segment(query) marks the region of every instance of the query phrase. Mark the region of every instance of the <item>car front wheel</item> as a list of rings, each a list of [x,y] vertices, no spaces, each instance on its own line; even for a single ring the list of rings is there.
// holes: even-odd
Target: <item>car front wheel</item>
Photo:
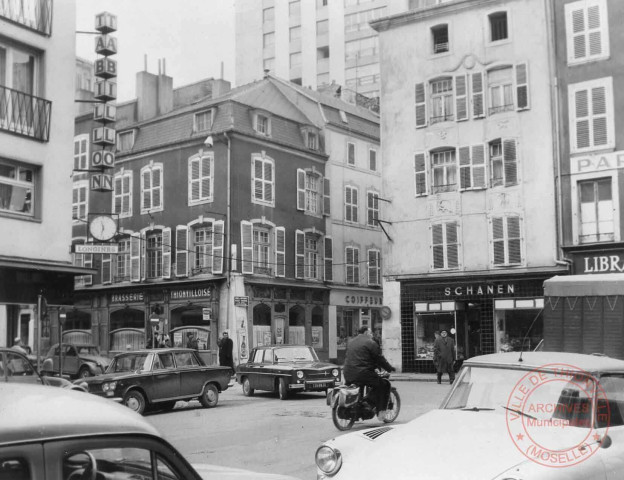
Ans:
[[[79,370],[78,374],[78,378],[82,378],[83,379],[92,376],[91,372],[88,367],[84,366]]]
[[[144,395],[140,391],[136,390],[131,390],[124,396],[124,400],[123,402],[125,406],[138,413],[143,414],[146,408],[146,400]]]
[[[279,398],[282,400],[286,400],[288,397],[289,392],[288,391],[288,383],[287,379],[283,377],[279,379],[278,390]]]
[[[215,385],[211,384],[207,384],[199,398],[199,400],[203,407],[208,408],[215,407],[218,402],[219,394],[218,390]]]
[[[254,395],[254,390],[251,386],[249,379],[246,377],[244,377],[242,383],[242,388],[244,395],[249,397]]]

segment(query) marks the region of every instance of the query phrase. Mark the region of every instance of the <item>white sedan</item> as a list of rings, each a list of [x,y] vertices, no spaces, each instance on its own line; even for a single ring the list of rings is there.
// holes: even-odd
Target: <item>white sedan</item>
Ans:
[[[419,480],[516,480],[603,479],[612,480],[624,478],[624,361],[601,356],[551,352],[512,352],[475,357],[465,362],[451,390],[439,408],[421,416],[404,425],[383,426],[347,434],[325,442],[316,452],[317,479],[379,479],[383,478]]]

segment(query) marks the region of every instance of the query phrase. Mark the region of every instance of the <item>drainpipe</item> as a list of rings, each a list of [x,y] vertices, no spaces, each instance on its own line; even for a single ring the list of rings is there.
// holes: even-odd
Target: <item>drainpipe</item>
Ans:
[[[230,138],[227,132],[224,132],[224,137],[227,142],[227,148],[226,171],[227,178],[226,183],[226,225],[225,238],[226,242],[225,249],[225,256],[227,261],[226,274],[227,297],[226,310],[226,329],[229,329],[230,311],[230,304],[232,300],[231,289],[231,267],[232,263],[231,248],[231,143]]]

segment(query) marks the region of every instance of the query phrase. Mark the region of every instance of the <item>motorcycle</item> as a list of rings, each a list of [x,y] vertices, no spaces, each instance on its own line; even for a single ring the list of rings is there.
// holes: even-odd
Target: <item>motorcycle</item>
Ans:
[[[376,406],[367,400],[370,393],[370,387],[354,384],[352,385],[343,385],[335,387],[327,393],[327,404],[332,407],[332,419],[334,424],[338,430],[343,431],[349,430],[357,420],[368,420],[374,418],[377,414]],[[383,423],[392,423],[398,416],[401,405],[400,397],[395,387],[391,387],[386,413],[383,419]],[[380,377],[387,381],[391,374],[385,372],[378,372]]]

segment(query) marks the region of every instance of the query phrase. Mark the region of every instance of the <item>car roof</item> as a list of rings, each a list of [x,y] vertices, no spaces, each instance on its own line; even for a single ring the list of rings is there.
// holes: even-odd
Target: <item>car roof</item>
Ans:
[[[271,345],[266,345],[254,347],[254,348],[258,349],[279,348],[300,348],[304,347],[309,348],[311,347],[308,345],[303,345],[283,344],[273,344]]]
[[[86,393],[62,388],[38,385],[0,384],[0,445],[36,442],[43,440],[85,436],[96,434],[136,434],[161,436],[157,430],[142,417],[131,410],[110,400]]]
[[[118,356],[126,354],[149,353],[156,353],[179,352],[196,352],[197,350],[191,348],[175,347],[168,347],[166,348],[148,348],[144,349],[130,350],[119,352],[114,356]]]
[[[485,355],[474,357],[464,361],[464,365],[497,366],[514,366],[519,368],[528,369],[544,367],[550,364],[564,365],[591,373],[607,371],[612,372],[624,372],[624,361],[602,355],[593,355],[563,352],[541,352],[523,352],[520,361],[520,352],[510,352]]]

